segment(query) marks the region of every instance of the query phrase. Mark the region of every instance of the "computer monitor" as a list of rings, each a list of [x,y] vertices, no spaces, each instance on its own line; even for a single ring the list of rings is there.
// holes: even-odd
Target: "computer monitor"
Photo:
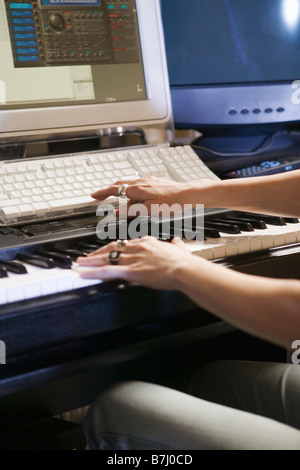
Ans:
[[[248,126],[278,127],[290,126],[300,120],[300,30],[300,0],[161,0],[167,57],[175,126],[179,129],[196,129],[207,134],[220,135],[233,131],[243,133]]]
[[[28,141],[96,135],[118,129],[122,132],[134,129],[142,129],[150,141],[169,140],[172,129],[172,115],[159,0],[0,0],[0,145]]]

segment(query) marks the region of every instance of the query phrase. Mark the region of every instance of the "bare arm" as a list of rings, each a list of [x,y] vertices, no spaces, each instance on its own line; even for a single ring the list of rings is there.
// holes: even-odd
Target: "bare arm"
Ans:
[[[293,341],[299,337],[300,333],[300,282],[295,280],[285,280],[271,279],[238,273],[229,269],[225,271],[221,266],[207,262],[204,267],[203,259],[196,258],[193,262],[194,266],[182,267],[176,275],[177,283],[179,277],[179,289],[199,305],[242,330],[261,338],[289,349]]]
[[[89,278],[98,278],[103,280],[122,279],[133,282],[137,282],[145,286],[156,289],[177,290],[191,298],[195,303],[240,329],[281,346],[289,348],[294,340],[300,336],[300,281],[272,279],[242,274],[213,263],[187,252],[182,240],[176,240],[171,244],[162,242],[150,237],[139,240],[131,240],[126,246],[120,257],[119,265],[109,265],[107,259],[108,253],[116,247],[114,242],[98,250],[86,258],[78,258],[81,267],[89,267],[87,271],[82,273],[82,277]]]
[[[149,210],[152,205],[166,203],[171,205],[175,203],[184,204],[202,204],[206,207],[228,208],[237,210],[286,216],[300,217],[300,169],[288,173],[242,179],[217,181],[201,180],[187,184],[161,180],[157,178],[148,178],[135,181],[126,181],[128,184],[127,195],[130,201],[129,205],[142,202]],[[91,195],[100,200],[112,195],[117,196],[121,181],[118,181],[107,189],[97,191]]]
[[[223,207],[239,210],[286,216],[300,217],[300,170],[296,170],[288,173],[284,173],[273,175],[233,180],[223,180],[210,195],[210,199],[207,202],[207,206],[213,206],[218,202],[223,201]]]

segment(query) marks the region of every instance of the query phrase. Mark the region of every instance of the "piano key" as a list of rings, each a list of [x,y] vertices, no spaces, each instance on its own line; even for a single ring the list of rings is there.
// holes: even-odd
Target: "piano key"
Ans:
[[[19,276],[15,274],[10,274],[9,277],[2,279],[0,283],[0,305],[13,302],[30,299],[37,298],[44,295],[55,294],[63,292],[71,291],[75,289],[86,287],[101,283],[103,281],[92,279],[85,279],[81,278],[79,273],[76,269],[76,265],[74,265],[74,269],[64,270],[66,269],[56,267],[55,269],[48,270],[24,263],[28,273],[23,276]]]
[[[18,274],[26,274],[27,271],[25,266],[15,261],[0,260],[0,267],[4,267],[5,268],[9,271]]]
[[[237,218],[242,222],[251,223],[254,229],[262,230],[264,230],[268,227],[266,227],[266,223],[258,218],[247,218],[246,216],[242,216]]]
[[[203,243],[194,240],[184,241],[188,250],[195,254],[206,258],[212,260],[222,257],[228,257],[237,255],[250,253],[300,242],[300,224],[288,223],[285,225],[270,225],[266,224],[266,230],[254,230],[254,232],[246,232],[239,235],[233,234],[221,233],[221,239],[205,239]]]
[[[274,225],[285,225],[286,222],[285,221],[283,217],[273,216],[269,215],[259,214],[245,213],[246,217],[252,219],[258,219],[263,221],[267,224]]]
[[[299,219],[294,217],[284,217],[285,222],[288,223],[295,223],[293,224],[299,223]]]
[[[238,226],[233,224],[229,224],[216,222],[212,221],[205,221],[204,224],[205,227],[215,229],[219,231],[219,232],[230,233],[240,233],[240,230]]]
[[[52,251],[44,250],[35,250],[34,254],[47,258],[53,261],[57,267],[60,267],[64,269],[70,269],[72,265],[72,261],[70,257],[71,256],[67,256],[61,255]]]
[[[9,276],[8,275],[6,268],[2,267],[0,269],[0,278],[4,278]]]
[[[72,260],[76,260],[79,256],[82,256],[83,257],[87,255],[87,253],[83,251],[76,249],[67,249],[55,248],[53,251],[65,256],[69,256]]]
[[[300,241],[300,236],[299,227],[295,226],[292,224],[288,224],[284,226],[275,226],[269,225],[267,224],[268,233],[273,236],[274,242],[274,246],[279,247],[277,246],[292,244],[297,242]]]
[[[205,227],[204,228],[204,237],[207,238],[220,238],[220,234],[216,229],[212,229]]]
[[[92,252],[98,249],[99,249],[100,245],[93,243],[92,243],[81,242],[77,244],[76,247],[78,249],[81,251],[88,252]]]
[[[38,266],[42,268],[48,269],[52,269],[55,267],[55,263],[49,259],[36,255],[32,254],[31,255],[22,253],[20,253],[16,255],[16,259],[22,261],[26,262],[33,265]]]
[[[254,227],[253,226],[250,222],[242,221],[237,218],[238,219],[230,218],[226,218],[222,219],[213,219],[217,222],[226,223],[231,223],[237,225],[240,229],[242,231],[254,231]]]
[[[224,258],[234,256],[236,255],[249,253],[273,247],[273,238],[270,236],[264,238],[258,235],[252,237],[247,234],[238,236],[233,234],[227,234],[216,240],[210,239],[206,239],[203,243],[194,241],[184,241],[188,250],[194,254],[199,255],[207,259],[212,260],[220,258]]]

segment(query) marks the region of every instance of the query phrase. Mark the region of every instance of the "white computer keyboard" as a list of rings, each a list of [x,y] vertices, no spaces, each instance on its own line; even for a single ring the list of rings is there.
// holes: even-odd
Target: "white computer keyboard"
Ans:
[[[171,147],[167,145],[160,146],[147,146],[95,152],[40,158],[25,159],[11,162],[0,162],[0,225],[13,225],[43,219],[49,219],[89,212],[96,212],[96,206],[100,203],[89,195],[97,190],[108,186],[121,179],[135,179],[148,176],[155,176],[181,182],[192,181],[200,178],[213,179],[219,179],[201,160],[190,146],[183,146]]]

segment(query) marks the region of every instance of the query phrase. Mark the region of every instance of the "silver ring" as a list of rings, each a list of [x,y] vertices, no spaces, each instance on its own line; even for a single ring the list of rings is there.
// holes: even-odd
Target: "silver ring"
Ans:
[[[113,250],[109,253],[108,258],[108,262],[112,265],[117,265],[119,261],[119,256],[120,258],[121,251]]]
[[[122,251],[124,247],[128,242],[128,240],[123,240],[123,239],[121,240],[117,240],[117,249],[118,251]]]
[[[123,183],[123,184],[120,185],[118,189],[118,195],[119,197],[123,197],[126,198],[127,196],[127,192],[128,184]]]

